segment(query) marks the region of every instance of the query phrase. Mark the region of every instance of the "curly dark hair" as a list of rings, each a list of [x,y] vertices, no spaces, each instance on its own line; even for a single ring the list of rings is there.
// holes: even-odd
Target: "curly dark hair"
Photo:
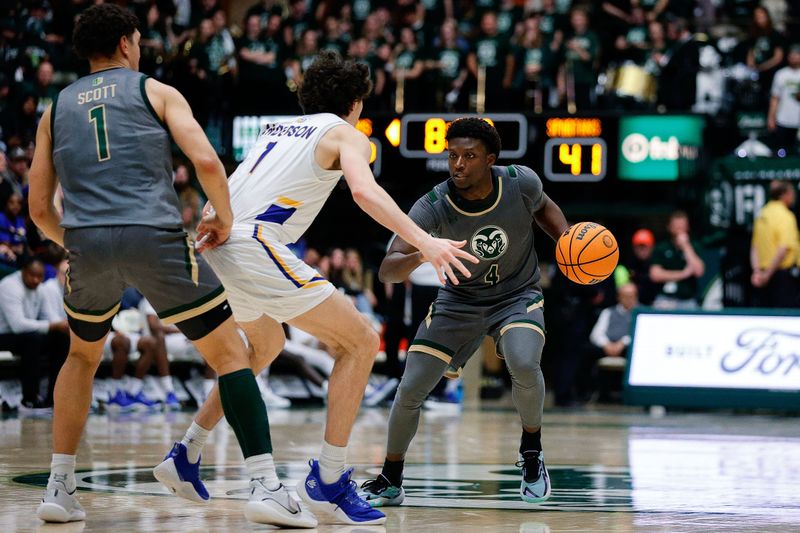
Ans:
[[[75,50],[79,57],[87,59],[99,56],[110,57],[114,55],[120,39],[123,36],[131,37],[139,26],[139,20],[133,13],[115,4],[102,4],[90,7],[80,15],[73,31],[72,40]]]
[[[473,117],[466,117],[455,120],[451,123],[446,134],[446,140],[449,141],[456,138],[466,138],[477,139],[481,141],[489,154],[493,154],[498,157],[501,150],[501,140],[496,128],[481,118]]]
[[[331,113],[341,117],[348,115],[354,103],[368,97],[372,89],[369,68],[366,64],[350,60],[343,60],[341,56],[334,51],[321,51],[305,74],[303,83],[298,93],[299,102],[305,114],[326,113]]]

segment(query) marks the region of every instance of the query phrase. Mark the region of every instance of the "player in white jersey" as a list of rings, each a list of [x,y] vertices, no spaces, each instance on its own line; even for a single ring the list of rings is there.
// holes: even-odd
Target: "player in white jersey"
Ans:
[[[414,245],[423,259],[431,262],[444,282],[444,275],[457,284],[454,269],[469,277],[469,273],[461,258],[477,264],[478,260],[460,248],[466,243],[433,238],[414,224],[376,182],[369,167],[370,148],[368,139],[354,127],[372,87],[367,65],[344,60],[332,52],[322,52],[308,70],[298,96],[306,115],[286,122],[267,125],[244,161],[229,179],[235,224],[227,242],[203,254],[225,286],[234,315],[253,346],[252,369],[258,373],[279,354],[285,340],[280,322],[287,322],[311,334],[338,353],[329,382],[327,420],[320,459],[310,461],[311,473],[296,489],[312,510],[336,522],[352,524],[384,524],[385,516],[360,498],[345,466],[346,448],[379,343],[378,335],[350,301],[314,270],[293,255],[285,245],[297,240],[311,224],[343,173],[357,205],[378,222]],[[199,461],[199,454],[208,433],[223,416],[216,388],[199,412],[183,440],[191,462]],[[200,483],[198,479],[185,480],[188,484]]]

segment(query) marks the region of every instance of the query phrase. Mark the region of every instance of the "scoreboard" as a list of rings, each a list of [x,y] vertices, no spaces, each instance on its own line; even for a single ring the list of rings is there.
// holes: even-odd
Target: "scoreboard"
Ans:
[[[567,186],[571,202],[594,202],[610,199],[640,203],[645,184],[648,193],[665,202],[670,200],[660,194],[661,190],[675,189],[668,183],[693,176],[698,170],[693,161],[698,159],[703,143],[705,118],[695,115],[648,115],[599,112],[595,114],[568,115],[555,113],[546,115],[514,113],[489,113],[479,116],[497,128],[502,142],[499,164],[516,163],[529,166],[542,176],[548,189],[558,191]],[[372,149],[371,167],[379,181],[393,193],[412,195],[447,177],[448,166],[445,136],[450,122],[470,114],[429,114],[417,113],[402,115],[366,112],[356,127],[369,138]],[[233,159],[241,160],[265,123],[289,117],[235,117],[233,131]],[[580,189],[571,184],[583,184]]]

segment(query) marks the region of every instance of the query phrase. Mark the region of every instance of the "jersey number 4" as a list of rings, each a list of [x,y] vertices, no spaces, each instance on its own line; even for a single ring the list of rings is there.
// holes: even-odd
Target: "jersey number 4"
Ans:
[[[489,270],[485,276],[484,280],[487,284],[494,285],[500,281],[499,270],[497,263],[491,265]]]
[[[98,161],[105,161],[110,159],[110,148],[108,140],[108,135],[106,111],[105,104],[101,104],[90,109],[88,114],[90,122],[94,124]]]

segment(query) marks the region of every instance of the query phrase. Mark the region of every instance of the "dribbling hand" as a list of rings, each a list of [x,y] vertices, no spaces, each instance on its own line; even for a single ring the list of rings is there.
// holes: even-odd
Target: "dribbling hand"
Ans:
[[[459,258],[464,259],[475,264],[479,263],[479,259],[461,249],[466,243],[466,241],[456,241],[430,237],[420,246],[419,250],[422,255],[423,260],[431,263],[435,268],[440,281],[444,285],[448,278],[454,286],[459,284],[458,280],[452,267],[458,269],[465,277],[470,278],[470,272]]]
[[[231,230],[231,224],[221,221],[218,217],[216,212],[212,209],[208,213],[204,215],[201,221],[196,228],[197,234],[197,240],[195,244],[197,251],[201,253],[205,251],[216,247],[224,243],[229,238]]]

